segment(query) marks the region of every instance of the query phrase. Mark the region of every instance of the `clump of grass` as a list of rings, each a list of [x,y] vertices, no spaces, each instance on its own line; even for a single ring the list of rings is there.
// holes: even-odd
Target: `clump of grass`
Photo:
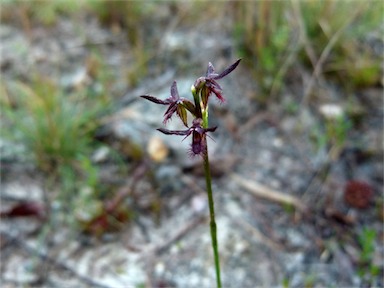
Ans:
[[[50,1],[46,0],[40,1],[25,1],[8,0],[2,1],[2,5],[1,14],[2,19],[9,22],[17,19],[21,20],[24,28],[28,28],[25,26],[30,26],[32,22],[38,23],[46,26],[50,26],[55,24],[57,20],[60,15],[69,15],[77,11],[81,8],[84,3],[75,0],[57,1]]]
[[[133,61],[126,73],[126,81],[132,86],[136,86],[139,81],[147,74],[147,62],[149,61],[150,49],[146,44],[145,39],[147,38],[145,29],[147,20],[151,15],[155,9],[156,3],[133,1],[90,1],[89,4],[90,9],[98,18],[102,24],[120,33],[124,33],[129,43]]]
[[[66,95],[57,85],[50,80],[35,76],[29,85],[18,81],[7,83],[6,90],[12,102],[4,110],[13,133],[8,136],[10,136],[24,145],[28,153],[33,159],[40,170],[47,172],[51,172],[62,165],[69,165],[74,164],[79,156],[85,154],[89,153],[92,142],[92,134],[98,125],[98,116],[103,108],[102,103],[87,98],[86,94],[79,92]]]
[[[261,1],[259,2],[245,1],[236,2],[234,33],[240,55],[244,58],[246,64],[252,67],[256,78],[260,86],[262,93],[257,100],[265,102],[272,86],[275,81],[280,83],[285,76],[278,73],[285,60],[288,50],[287,50],[292,34],[292,28],[285,14],[287,13],[289,7],[289,3],[276,1]]]
[[[373,229],[368,228],[364,227],[358,236],[358,241],[361,248],[360,259],[360,265],[359,276],[369,283],[369,285],[376,285],[373,283],[373,278],[378,276],[380,272],[380,267],[374,264],[373,258],[374,258],[375,247],[375,243],[377,236],[377,232]]]
[[[120,211],[118,206],[115,211],[104,211],[103,190],[105,186],[100,180],[98,166],[92,163],[91,155],[100,144],[95,142],[94,135],[102,115],[108,112],[109,101],[105,89],[94,89],[95,82],[85,89],[78,89],[67,93],[51,80],[36,75],[28,84],[17,81],[10,81],[2,85],[4,93],[1,99],[3,106],[5,125],[9,128],[4,136],[14,143],[20,143],[24,148],[24,155],[17,155],[25,161],[33,161],[38,169],[47,176],[45,184],[52,193],[45,195],[47,210],[50,212],[52,201],[57,202],[61,210],[67,211],[63,220],[76,230],[87,231],[88,226],[92,227],[91,231],[93,235],[100,235],[108,230],[112,223],[116,228],[121,221],[127,222],[129,210]],[[92,58],[93,67],[88,67],[90,75],[97,78],[104,78],[99,73],[95,63],[97,58]],[[104,226],[97,222],[103,216],[107,221]],[[109,214],[113,212],[112,219],[119,218],[111,222]],[[50,214],[56,219],[56,215]]]
[[[335,40],[327,58],[322,65],[322,73],[336,79],[347,88],[351,88],[374,85],[380,82],[380,60],[373,50],[371,45],[367,44],[368,34],[374,32],[378,33],[380,25],[382,21],[382,13],[383,5],[378,2],[363,2],[359,1],[345,2],[338,3],[329,1],[312,1],[310,2],[300,3],[301,15],[307,37],[313,55],[309,55],[308,51],[302,50],[300,57],[301,61],[310,65],[315,65],[314,60],[319,59],[331,41]]]
[[[344,148],[348,139],[348,135],[353,127],[351,122],[349,118],[345,115],[341,115],[334,118],[325,119],[322,126],[318,125],[314,125],[311,130],[310,138],[313,142],[314,146],[316,150],[324,149],[325,148],[330,149],[330,158],[334,160],[338,158],[341,152]]]
[[[316,72],[313,77],[317,78],[321,74],[339,83],[349,89],[378,84],[380,82],[381,60],[371,45],[367,44],[367,34],[374,32],[378,35],[382,34],[381,22],[383,5],[375,1],[367,2],[356,1],[350,2],[315,1],[306,2],[284,1],[263,1],[257,2],[241,1],[233,4],[235,13],[234,35],[239,52],[243,57],[245,61],[252,69],[262,92],[257,97],[257,101],[265,102],[277,93],[287,78],[289,69],[297,65],[303,64]]]

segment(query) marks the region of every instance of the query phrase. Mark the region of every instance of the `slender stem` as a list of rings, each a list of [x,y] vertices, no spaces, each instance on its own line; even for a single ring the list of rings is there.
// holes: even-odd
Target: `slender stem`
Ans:
[[[210,220],[210,225],[211,239],[214,257],[216,273],[217,287],[221,288],[220,263],[219,258],[218,247],[215,216],[214,205],[213,195],[212,191],[211,178],[210,168],[207,143],[206,137],[204,140],[206,145],[205,146],[205,150],[203,155],[204,167],[205,176],[208,199],[209,204]],[[203,124],[203,128],[208,128],[208,106],[202,109]]]
[[[216,224],[215,220],[214,203],[212,190],[211,183],[211,178],[209,161],[208,154],[208,150],[206,146],[206,150],[204,156],[204,167],[206,182],[207,191],[209,204],[210,218],[210,228],[212,245],[214,257],[216,272],[217,288],[221,288],[220,265],[218,249],[217,235],[216,230]]]

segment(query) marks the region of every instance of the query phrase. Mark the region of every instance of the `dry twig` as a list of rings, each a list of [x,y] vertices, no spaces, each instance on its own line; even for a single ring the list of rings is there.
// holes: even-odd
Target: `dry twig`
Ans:
[[[259,197],[276,202],[284,204],[288,204],[293,206],[299,210],[303,212],[309,211],[308,210],[307,206],[299,199],[293,196],[285,194],[281,192],[274,190],[259,183],[245,179],[235,174],[231,174],[230,177],[234,181],[249,192],[258,197]]]

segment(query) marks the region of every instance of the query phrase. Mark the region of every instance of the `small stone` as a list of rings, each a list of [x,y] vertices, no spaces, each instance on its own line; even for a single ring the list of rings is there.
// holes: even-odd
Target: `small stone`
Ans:
[[[98,149],[97,149],[92,156],[92,161],[95,163],[100,163],[106,161],[110,150],[108,147],[102,147]]]
[[[160,276],[164,274],[165,270],[165,266],[163,262],[158,262],[155,266],[155,272],[157,276]]]
[[[344,115],[344,111],[342,107],[340,105],[336,104],[323,104],[325,105],[321,105],[319,109],[320,113],[327,119],[336,119]]]
[[[200,213],[204,212],[207,207],[207,202],[206,197],[203,197],[203,195],[197,195],[193,197],[191,202],[191,206],[194,212],[199,213]]]
[[[164,161],[166,157],[167,157],[169,153],[169,149],[168,148],[160,137],[154,136],[149,140],[147,147],[147,151],[149,155],[152,160],[159,163]]]
[[[272,143],[275,148],[279,148],[283,147],[284,143],[282,139],[280,138],[274,138]]]
[[[61,83],[64,88],[76,88],[74,89],[80,88],[89,83],[90,80],[86,69],[83,67],[71,74],[63,76],[61,80]]]

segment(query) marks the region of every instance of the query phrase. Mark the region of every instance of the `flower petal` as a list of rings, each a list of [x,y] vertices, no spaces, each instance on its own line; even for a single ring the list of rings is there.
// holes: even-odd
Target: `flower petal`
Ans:
[[[220,74],[214,77],[212,78],[216,80],[217,80],[222,78],[232,72],[238,65],[240,63],[241,59],[238,59],[238,60],[227,68]]]
[[[168,105],[170,103],[169,100],[162,100],[150,95],[142,95],[139,97],[141,97],[157,104],[166,105]]]
[[[203,129],[206,131],[204,132],[214,132],[217,128],[217,126],[213,127],[211,127]]]
[[[176,135],[183,136],[187,135],[187,136],[191,133],[190,129],[184,130],[170,130],[163,128],[158,128],[157,130],[167,135]]]
[[[222,90],[216,89],[217,88],[212,88],[211,90],[216,96],[221,103],[224,103],[226,101],[224,97],[223,98]]]
[[[207,72],[206,73],[206,77],[208,77],[213,74],[214,74],[215,70],[213,65],[210,61],[208,64]]]
[[[165,123],[169,120],[170,120],[173,115],[177,110],[177,104],[176,102],[172,102],[169,106],[165,113],[164,114],[164,118],[163,123]]]
[[[171,99],[176,102],[176,100],[177,102],[180,98],[177,87],[176,81],[173,81],[173,83],[171,87]]]
[[[218,83],[218,82],[213,79],[207,79],[207,83],[206,81],[207,85],[206,86],[210,87],[212,89],[222,90],[221,86]]]

